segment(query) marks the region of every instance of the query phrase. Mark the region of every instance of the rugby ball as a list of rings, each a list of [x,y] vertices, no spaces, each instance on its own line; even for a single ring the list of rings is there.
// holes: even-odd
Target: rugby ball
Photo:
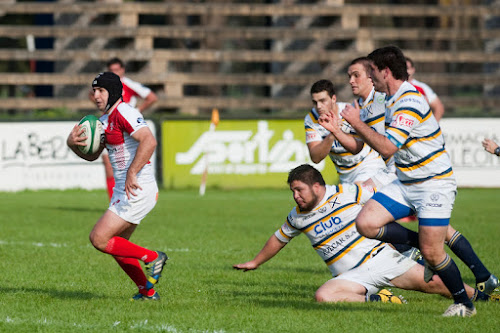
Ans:
[[[96,116],[92,115],[88,115],[81,119],[79,124],[83,130],[81,137],[88,137],[84,142],[87,144],[84,146],[77,146],[82,153],[91,155],[95,153],[99,150],[101,142],[105,141],[104,140],[104,133],[102,124],[100,120]]]

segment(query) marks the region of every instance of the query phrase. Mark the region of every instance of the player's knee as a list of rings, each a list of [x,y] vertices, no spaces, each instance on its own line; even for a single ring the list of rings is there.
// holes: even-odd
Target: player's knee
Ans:
[[[358,215],[355,222],[357,231],[362,235],[368,237],[372,237],[373,232],[373,228],[370,224],[369,220],[361,216]]]
[[[422,245],[421,243],[420,248],[420,250],[423,256],[428,263],[432,266],[436,266],[442,262],[446,257],[446,253],[442,247],[430,246]]]
[[[324,288],[320,288],[316,291],[315,296],[316,301],[320,303],[325,302],[335,302],[335,298],[334,295],[331,290],[328,290]]]
[[[315,298],[317,302],[321,303],[322,302],[327,302],[327,298],[324,296],[326,296],[324,292],[320,289],[318,289],[315,294]]]
[[[104,251],[106,248],[107,244],[109,240],[104,239],[104,238],[97,233],[93,231],[92,231],[89,236],[89,239],[91,243],[96,249],[100,251]]]

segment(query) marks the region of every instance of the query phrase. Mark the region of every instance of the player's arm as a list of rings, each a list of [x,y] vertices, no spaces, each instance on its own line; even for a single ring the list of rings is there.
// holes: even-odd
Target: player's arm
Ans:
[[[322,161],[330,152],[332,145],[335,140],[335,136],[330,132],[322,141],[315,141],[307,143],[307,145],[311,159],[314,163],[318,163]]]
[[[268,240],[260,252],[256,255],[254,259],[245,263],[233,265],[233,268],[246,271],[251,270],[255,270],[261,265],[269,260],[277,254],[287,243],[281,241],[273,234]]]
[[[132,138],[139,142],[135,157],[131,163],[127,173],[125,185],[125,192],[130,200],[130,194],[135,195],[134,189],[142,189],[139,185],[137,181],[137,174],[149,161],[157,145],[157,141],[148,127],[142,127],[132,134]]]
[[[351,125],[362,140],[375,150],[381,154],[384,158],[388,158],[392,156],[399,148],[393,143],[384,135],[380,134],[373,130],[365,123],[360,119],[360,111],[359,106],[357,102],[355,102],[355,106],[347,105],[341,113],[344,119],[346,119]]]
[[[101,153],[105,146],[102,144],[97,152],[93,154],[85,154],[79,150],[78,146],[85,146],[85,140],[88,138],[85,136],[80,136],[84,131],[80,125],[76,124],[70,133],[67,139],[67,144],[70,149],[77,155],[81,158],[89,161],[93,161],[97,159]]]
[[[322,115],[318,121],[325,129],[329,130],[340,143],[346,150],[353,154],[358,154],[362,149],[364,144],[361,140],[356,140],[353,136],[342,131],[340,123],[339,124],[340,119],[334,113],[330,112]]]
[[[444,108],[444,106],[439,97],[436,97],[430,105],[430,106],[437,121],[441,121],[440,120],[443,116],[445,111]]]
[[[155,103],[158,99],[157,95],[152,91],[150,91],[150,92],[143,101],[137,108],[141,113],[142,113]]]

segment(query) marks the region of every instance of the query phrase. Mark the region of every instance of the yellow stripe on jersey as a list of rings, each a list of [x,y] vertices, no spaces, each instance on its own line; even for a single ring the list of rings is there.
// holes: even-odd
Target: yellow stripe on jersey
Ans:
[[[449,177],[452,175],[453,175],[453,170],[451,170],[451,171],[445,174],[436,176],[436,177],[433,178],[438,179]]]
[[[348,167],[337,165],[335,166],[339,169],[344,170],[349,170],[354,168],[363,162],[363,160],[359,162],[352,166]]]
[[[425,121],[429,119],[431,117],[432,113],[433,112],[428,112],[427,114],[423,119],[423,121]]]
[[[349,152],[339,153],[337,153],[331,152],[332,155],[344,157],[345,156],[353,156],[353,154]]]
[[[380,117],[376,119],[374,119],[374,120],[367,123],[368,126],[372,126],[384,121],[385,121],[384,117]]]
[[[406,139],[409,135],[409,133],[407,133],[398,129],[399,128],[390,127],[386,129],[388,130],[386,131],[392,131],[396,133],[398,135],[404,138],[405,141]]]
[[[364,236],[361,236],[360,239],[359,239],[348,247],[344,249],[343,253],[334,258],[325,263],[329,266],[333,264],[339,260],[348,253],[354,248],[361,242],[366,239]]]
[[[313,123],[319,124],[318,120],[316,120],[316,117],[312,111],[309,113],[309,115]]]
[[[405,144],[405,147],[409,147],[414,144],[418,142],[427,141],[435,139],[442,134],[441,130],[439,130],[435,135],[427,137],[423,137],[417,138],[412,139]]]
[[[361,186],[358,184],[356,184],[357,189],[358,189],[356,198],[356,202],[359,203],[361,199],[362,193],[362,186]]]
[[[291,238],[291,237],[287,235],[283,232],[282,228],[280,228],[279,231],[282,236],[286,239],[290,240]]]
[[[322,242],[313,247],[316,250],[326,245],[331,239],[344,232],[349,230],[350,229],[355,228],[355,223],[352,223],[351,225],[346,228],[342,229],[337,232],[333,234]]]
[[[425,178],[420,181],[402,181],[402,184],[407,186],[410,185],[419,184],[430,179],[440,179],[444,178],[449,177],[452,175],[453,175],[453,170],[450,170],[450,171],[444,174],[434,176]]]
[[[428,164],[440,156],[446,153],[446,151],[444,150],[433,155],[426,160],[419,163],[415,165],[407,167],[404,167],[396,165],[397,168],[402,171],[412,171],[418,169],[423,166]]]
[[[359,266],[363,264],[367,261],[372,258],[372,254],[379,249],[380,249],[380,247],[385,245],[387,243],[381,243],[381,244],[372,249],[372,250],[369,255],[367,255],[365,259],[360,263],[359,263],[358,267]]]
[[[403,109],[401,110],[397,110],[399,111],[395,112],[393,118],[394,118],[399,114],[404,114],[412,117],[417,118],[417,119],[421,124],[423,120],[423,119],[421,115],[418,113],[412,110]]]

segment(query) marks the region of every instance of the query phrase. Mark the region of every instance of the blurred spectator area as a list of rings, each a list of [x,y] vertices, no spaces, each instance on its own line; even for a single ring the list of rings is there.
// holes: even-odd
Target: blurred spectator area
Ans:
[[[500,1],[468,1],[464,0],[406,1],[291,0],[243,1],[218,0],[204,1],[123,1],[117,0],[85,1],[63,0],[24,1],[2,0],[0,6],[0,114],[28,113],[37,110],[65,109],[69,114],[83,114],[96,110],[87,97],[91,82],[96,73],[105,70],[106,59],[120,56],[125,62],[128,76],[152,88],[160,98],[154,108],[157,113],[202,115],[215,107],[225,113],[243,117],[267,115],[282,117],[302,116],[311,107],[309,88],[317,79],[328,78],[336,84],[338,100],[348,102],[353,99],[346,73],[347,66],[352,59],[366,55],[375,48],[391,44],[399,46],[416,64],[416,78],[428,84],[438,93],[446,108],[446,117],[461,116],[499,116],[500,112],[496,106],[500,104]]]

